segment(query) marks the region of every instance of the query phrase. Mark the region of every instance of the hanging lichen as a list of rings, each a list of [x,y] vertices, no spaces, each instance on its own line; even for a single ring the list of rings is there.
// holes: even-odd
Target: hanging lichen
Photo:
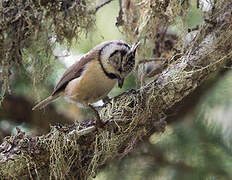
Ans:
[[[65,0],[56,1],[52,0],[46,1],[42,0],[38,1],[28,0],[29,1],[21,0],[16,1],[4,0],[0,2],[0,68],[2,85],[2,97],[9,86],[9,77],[11,73],[11,69],[14,67],[20,67],[22,66],[32,74],[32,80],[35,82],[43,79],[50,69],[50,61],[52,58],[52,52],[57,42],[58,43],[68,43],[69,46],[75,38],[77,40],[82,33],[87,33],[93,25],[95,21],[94,11],[92,9],[96,3],[88,0],[80,0],[76,1],[72,0],[67,1]]]

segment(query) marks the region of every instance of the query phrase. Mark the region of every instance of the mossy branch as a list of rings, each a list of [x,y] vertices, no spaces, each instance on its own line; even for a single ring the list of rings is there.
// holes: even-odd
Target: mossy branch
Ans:
[[[161,132],[165,130],[165,116],[164,112],[195,90],[202,82],[225,65],[226,61],[231,60],[232,56],[232,4],[227,4],[216,17],[211,19],[212,24],[207,22],[200,27],[197,34],[188,48],[179,58],[169,64],[167,68],[147,85],[137,90],[131,90],[111,100],[111,102],[98,109],[101,119],[109,122],[104,129],[97,130],[90,122],[86,122],[68,127],[53,127],[50,133],[46,135],[38,137],[31,137],[26,135],[18,129],[18,133],[15,136],[7,137],[0,147],[0,177],[7,178],[31,178],[36,177],[43,178],[53,177],[59,179],[68,179],[72,178],[84,180],[91,176],[94,177],[99,169],[113,159],[127,155],[135,146],[138,141],[147,136],[155,132]]]

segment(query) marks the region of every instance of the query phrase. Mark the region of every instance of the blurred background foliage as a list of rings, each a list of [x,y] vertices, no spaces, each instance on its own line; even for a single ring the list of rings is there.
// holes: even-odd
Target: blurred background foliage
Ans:
[[[166,179],[180,180],[191,179],[205,179],[209,180],[220,179],[232,179],[232,151],[231,147],[232,131],[232,73],[231,69],[225,69],[212,77],[208,80],[192,94],[179,104],[173,109],[167,112],[167,120],[168,124],[167,129],[164,133],[152,135],[148,141],[142,142],[126,157],[111,163],[100,172],[96,178],[98,180],[115,179],[127,179],[144,180],[153,179],[157,180]],[[16,125],[28,133],[34,135],[45,133],[49,131],[49,125],[64,124],[68,124],[82,119],[80,111],[75,105],[71,105],[60,99],[45,109],[41,112],[32,112],[30,108],[38,101],[49,95],[66,68],[96,45],[103,41],[117,39],[132,40],[123,33],[123,27],[116,27],[116,20],[120,9],[118,1],[113,1],[97,11],[96,17],[95,26],[92,26],[89,33],[80,33],[80,38],[70,47],[67,41],[61,45],[56,45],[53,50],[54,57],[50,58],[49,65],[49,71],[42,71],[46,73],[45,78],[35,82],[26,72],[30,70],[30,53],[37,50],[30,47],[31,52],[23,54],[24,60],[24,69],[14,66],[11,72],[12,74],[9,79],[11,92],[7,93],[0,109],[0,143],[4,137],[15,132]],[[168,30],[173,34],[180,34],[184,31],[186,35],[187,28],[193,28],[201,23],[203,19],[201,11],[196,6],[196,1],[187,1],[191,4],[191,8],[181,21],[177,18],[174,23]],[[110,96],[112,97],[128,89],[138,87],[138,82],[136,83],[135,72],[126,80],[123,90],[116,87],[111,91]],[[34,74],[41,74],[41,69],[35,69]],[[149,51],[142,54],[149,57],[152,51]],[[42,53],[40,58],[46,58],[47,55]]]

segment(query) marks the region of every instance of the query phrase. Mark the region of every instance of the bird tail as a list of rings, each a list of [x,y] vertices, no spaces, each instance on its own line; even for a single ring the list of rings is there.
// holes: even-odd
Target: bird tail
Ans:
[[[40,102],[32,108],[32,110],[41,109],[48,105],[50,103],[54,100],[60,96],[60,94],[55,94],[53,95],[52,95]]]

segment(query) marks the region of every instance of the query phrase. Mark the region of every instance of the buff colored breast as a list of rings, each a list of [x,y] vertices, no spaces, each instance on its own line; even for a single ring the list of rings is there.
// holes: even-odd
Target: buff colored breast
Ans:
[[[104,74],[98,61],[96,59],[95,63],[94,61],[89,62],[89,63],[85,69],[82,76],[73,80],[69,82],[65,89],[65,93],[64,94],[67,99],[71,101],[79,102],[79,103],[87,105],[89,103],[93,103],[105,97],[109,93],[116,83],[118,81],[115,79],[110,79]]]

